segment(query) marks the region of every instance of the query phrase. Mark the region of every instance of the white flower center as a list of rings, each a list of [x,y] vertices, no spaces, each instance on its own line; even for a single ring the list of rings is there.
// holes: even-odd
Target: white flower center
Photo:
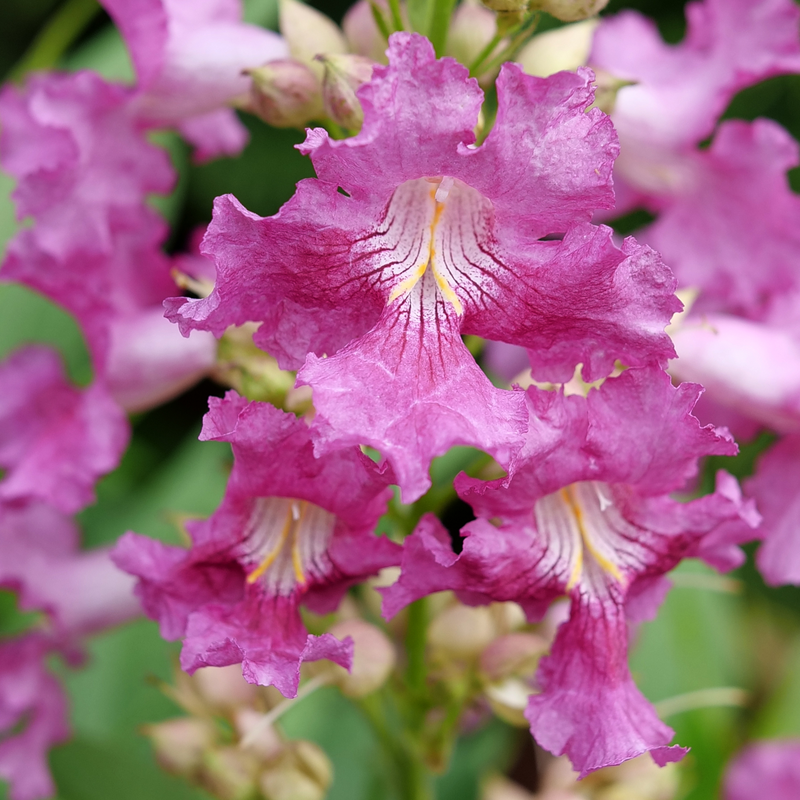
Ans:
[[[640,538],[641,532],[623,518],[611,499],[607,485],[599,482],[578,482],[540,499],[534,507],[534,515],[538,531],[548,537],[553,547],[560,547],[562,556],[566,555],[570,563],[569,576],[566,588],[570,590],[579,582],[586,569],[587,556],[618,583],[626,583],[620,568],[629,561],[630,544]]]
[[[331,513],[306,501],[287,498],[258,498],[244,532],[248,555],[255,567],[246,577],[249,584],[261,579],[270,593],[287,596],[299,585],[304,586],[308,581],[308,576],[319,576],[328,572],[331,566],[327,556],[327,550],[335,527],[336,517]]]

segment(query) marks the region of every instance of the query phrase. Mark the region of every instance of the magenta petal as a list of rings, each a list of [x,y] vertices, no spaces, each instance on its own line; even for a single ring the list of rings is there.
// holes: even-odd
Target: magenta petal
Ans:
[[[771,800],[796,800],[800,795],[800,740],[799,739],[773,740],[754,742],[745,747],[732,761],[728,766],[724,780],[723,800],[760,800],[765,797]]]
[[[296,603],[290,598],[261,598],[253,591],[239,605],[232,607],[209,605],[190,616],[181,657],[181,666],[190,673],[203,666],[225,666],[241,662],[244,677],[250,682],[262,685],[273,685],[287,697],[296,697],[302,662],[326,658],[349,669],[352,659],[352,640],[339,641],[329,633],[319,637],[308,635],[299,615]]]
[[[800,45],[798,41],[798,8],[789,0],[707,0],[687,5],[687,36],[679,45],[669,45],[663,42],[654,23],[635,12],[628,11],[605,19],[595,35],[590,63],[637,84],[621,89],[613,116],[625,148],[628,137],[661,146],[697,143],[710,133],[720,114],[737,91],[772,75],[800,71]]]
[[[762,318],[770,299],[797,285],[796,254],[800,246],[800,234],[796,221],[800,213],[800,200],[789,187],[785,172],[799,163],[798,145],[789,133],[772,121],[762,119],[751,123],[735,120],[722,122],[709,149],[692,154],[685,167],[691,172],[675,190],[662,199],[663,208],[657,220],[647,231],[647,241],[662,253],[683,286],[698,286],[703,291],[694,311],[729,311]],[[756,261],[759,269],[751,268]]]
[[[188,616],[203,605],[214,602],[225,602],[231,605],[238,603],[243,594],[243,572],[235,562],[192,562],[188,551],[181,548],[168,546],[150,538],[127,532],[119,540],[112,554],[113,561],[122,570],[140,579],[135,591],[147,616],[158,621],[163,639],[174,640],[184,636]]]
[[[364,110],[364,123],[359,136],[350,139],[332,140],[320,129],[311,130],[300,150],[311,156],[317,175],[321,180],[341,185],[355,198],[374,198],[384,203],[398,185],[409,180],[427,176],[448,175],[463,177],[454,168],[458,146],[474,143],[474,131],[483,96],[476,80],[468,77],[468,70],[450,58],[436,60],[432,45],[419,34],[399,33],[389,38],[389,67],[375,66],[371,82],[359,89],[358,95]]]
[[[289,55],[287,45],[277,34],[242,22],[242,7],[239,0],[206,0],[189,4],[182,0],[103,0],[103,4],[121,31],[130,51],[137,73],[139,91],[134,103],[138,115],[152,125],[170,126],[192,117],[200,117],[215,112],[220,107],[248,93],[249,81],[241,70]],[[211,143],[206,137],[203,147]]]
[[[54,795],[55,789],[49,770],[47,756],[49,748],[69,737],[66,699],[59,683],[46,669],[45,660],[49,647],[44,639],[34,634],[4,642],[0,646],[0,777],[10,783],[9,800],[43,800]]]
[[[195,148],[193,156],[196,162],[201,163],[223,156],[235,156],[243,150],[249,139],[249,133],[232,109],[223,108],[198,116],[191,117],[181,122],[178,127],[183,137]]]
[[[800,480],[800,436],[794,435],[783,438],[761,457],[758,463],[755,476],[746,483],[747,491],[754,496],[763,518],[761,533],[764,540],[757,554],[757,564],[767,583],[773,586],[787,584],[800,585],[800,508],[800,496],[797,491]]]
[[[15,353],[0,368],[0,377],[4,390],[0,403],[0,466],[8,471],[0,485],[0,499],[40,498],[66,513],[73,513],[92,502],[96,480],[115,467],[128,439],[127,419],[100,382],[80,392],[65,381],[58,354],[45,348],[31,346]]]
[[[533,736],[542,747],[557,755],[567,754],[582,778],[599,768],[618,764],[649,751],[659,765],[678,760],[688,751],[683,747],[668,746],[674,732],[659,720],[653,708],[634,685],[627,666],[627,630],[621,597],[612,589],[597,597],[583,591],[574,594],[569,620],[560,627],[550,654],[542,660],[536,677],[543,691],[530,697],[525,714],[530,723]]]
[[[426,293],[434,291],[423,277],[422,285],[404,301],[390,306],[377,326],[333,356],[321,360],[310,354],[297,382],[313,386],[316,415],[313,428],[319,453],[347,445],[369,444],[380,450],[391,463],[406,502],[413,502],[431,486],[426,472],[431,459],[458,444],[475,446],[493,455],[501,464],[509,465],[527,429],[523,394],[494,388],[480,370],[459,336],[459,322],[444,301],[436,301],[434,315],[428,310]]]
[[[110,325],[109,351],[106,378],[110,391],[116,402],[129,412],[138,412],[157,406],[178,395],[208,373],[216,361],[217,343],[211,333],[199,332],[188,340],[181,336],[177,328],[164,318],[162,308],[155,306],[135,314],[118,317]]]

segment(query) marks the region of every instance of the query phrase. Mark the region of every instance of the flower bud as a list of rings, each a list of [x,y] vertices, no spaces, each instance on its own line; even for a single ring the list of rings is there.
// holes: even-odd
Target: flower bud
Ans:
[[[374,62],[385,64],[387,60],[385,52],[387,45],[386,40],[380,32],[375,21],[370,4],[367,0],[358,0],[346,13],[342,21],[342,26],[349,48],[351,52],[368,58]],[[385,16],[389,14],[385,0],[375,0],[375,4],[384,12]],[[401,4],[401,14],[405,19],[405,6]]]
[[[453,15],[448,36],[446,52],[463,64],[469,66],[474,61],[494,37],[496,30],[496,17],[491,11],[474,0],[464,0],[458,7]]]
[[[499,13],[521,14],[528,10],[529,0],[482,0],[483,4],[488,8]]]
[[[193,717],[183,717],[145,726],[142,730],[152,741],[158,763],[168,772],[190,778],[202,763],[204,754],[214,743],[216,735],[213,723]]]
[[[235,746],[229,746],[216,749],[206,754],[204,765],[197,781],[209,794],[221,800],[244,800],[250,798],[256,787],[256,782],[260,766],[258,760],[248,753]]]
[[[549,644],[545,639],[535,633],[514,633],[496,638],[482,653],[480,659],[480,669],[483,675],[491,682],[500,681],[510,676],[525,677],[532,676],[536,670],[540,659],[549,649]]]
[[[380,629],[359,619],[351,619],[337,623],[329,631],[340,640],[350,635],[354,643],[354,652],[352,668],[350,672],[335,664],[330,664],[335,676],[335,681],[345,695],[356,698],[365,696],[378,689],[385,683],[395,664],[396,658],[393,645]]]
[[[279,758],[286,748],[286,744],[273,725],[264,725],[264,714],[260,713],[253,708],[241,708],[236,711],[234,719],[234,726],[240,742],[240,746],[250,753],[254,755],[263,763],[273,761]]]
[[[318,79],[322,79],[323,68],[313,60],[318,54],[346,54],[348,50],[343,33],[336,24],[325,15],[299,0],[279,0],[279,23],[280,31],[287,43],[291,56],[311,68]]]
[[[496,633],[495,626],[490,609],[486,607],[471,607],[460,604],[456,604],[447,608],[436,616],[429,626],[428,639],[431,646],[445,656],[461,659],[476,657],[492,640]]]
[[[573,71],[587,63],[595,30],[599,24],[598,19],[589,19],[568,25],[536,35],[524,46],[515,59],[527,74],[539,77],[545,77],[566,70]]]
[[[485,695],[493,711],[499,718],[512,725],[519,727],[527,727],[528,723],[524,715],[531,689],[523,680],[511,677],[499,683],[489,684],[485,689]]]
[[[587,19],[597,14],[608,4],[609,0],[531,0],[531,10],[541,10],[562,21],[571,22]]]
[[[324,65],[324,74],[322,86],[322,97],[325,113],[337,124],[350,131],[359,131],[363,122],[363,111],[355,91],[371,79],[374,63],[364,56],[348,55],[318,55],[317,60]]]
[[[258,694],[258,688],[244,679],[240,665],[235,664],[227,667],[207,667],[199,669],[195,672],[193,677],[199,694],[207,704],[217,710],[224,711],[230,710],[243,706],[252,706]]]
[[[273,61],[247,72],[252,78],[250,101],[250,110],[270,125],[281,128],[290,127],[302,127],[312,120],[321,118],[323,114],[320,82],[317,77],[309,67],[297,60],[288,59]]]
[[[332,779],[332,766],[326,754],[316,745],[310,742],[301,740],[292,743],[292,756],[283,760],[275,768],[267,770],[261,775],[259,783],[264,796],[270,800],[324,800]]]

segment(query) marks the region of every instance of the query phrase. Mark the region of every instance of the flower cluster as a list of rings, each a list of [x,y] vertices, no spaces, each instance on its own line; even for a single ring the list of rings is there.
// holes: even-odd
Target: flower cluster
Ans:
[[[68,736],[65,699],[45,660],[54,652],[73,662],[84,637],[144,611],[168,640],[181,640],[181,703],[193,717],[153,726],[150,733],[166,766],[225,798],[246,791],[274,799],[302,789],[322,798],[331,776],[327,758],[307,741],[288,742],[273,727],[285,702],[311,685],[334,684],[356,699],[385,686],[415,710],[404,717],[421,743],[400,754],[439,769],[460,726],[491,713],[528,726],[538,746],[569,761],[579,777],[647,755],[661,767],[687,753],[636,685],[627,663],[631,629],[655,616],[671,585],[666,574],[690,557],[725,572],[744,563],[740,544],[762,536],[758,564],[769,583],[800,582],[796,487],[800,473],[798,202],[784,173],[798,163],[797,144],[776,122],[717,121],[737,91],[767,77],[800,70],[799,11],[791,0],[703,0],[689,5],[687,38],[668,47],[645,18],[630,11],[528,38],[538,5],[564,21],[596,14],[602,2],[462,6],[453,18],[414,34],[414,10],[395,1],[350,9],[343,30],[296,0],[281,5],[281,36],[243,22],[238,0],[103,0],[127,45],[137,75],[134,86],[111,83],[91,72],[37,74],[0,92],[0,165],[16,179],[17,216],[33,220],[10,241],[0,276],[40,292],[75,316],[88,344],[94,377],[86,388],[70,384],[53,350],[29,345],[0,364],[0,587],[16,592],[20,608],[41,613],[36,628],[0,643],[0,730],[0,775],[12,783],[12,800],[34,800],[52,793],[46,750]],[[188,522],[185,548],[127,531],[113,549],[80,550],[74,515],[93,501],[97,480],[117,467],[130,435],[126,413],[154,408],[209,374],[238,390],[210,399],[199,439],[230,444],[234,459],[223,500],[210,518]],[[273,216],[259,217],[230,194],[218,198],[198,253],[166,254],[168,227],[149,200],[175,186],[175,169],[149,133],[175,129],[192,145],[198,161],[241,152],[247,138],[234,106],[282,128],[318,121],[297,147],[316,171]],[[697,418],[724,422],[745,438],[764,424],[784,435],[744,486],[720,469],[710,494],[699,490],[701,459],[738,453],[732,433]],[[603,222],[643,208],[653,220],[635,237],[621,238]],[[392,634],[405,625],[406,680],[387,685],[396,650],[377,625]],[[436,479],[435,463],[459,446],[474,454],[454,480]],[[247,682],[220,705],[212,687],[238,664]],[[756,773],[769,759],[753,749],[729,773]],[[675,791],[633,761],[628,774]],[[729,798],[745,798],[747,778],[730,778]],[[468,521],[444,525],[450,508],[467,509]],[[439,58],[449,26],[452,55]],[[259,373],[253,382],[231,378],[248,370]],[[426,628],[426,601],[439,610]]]

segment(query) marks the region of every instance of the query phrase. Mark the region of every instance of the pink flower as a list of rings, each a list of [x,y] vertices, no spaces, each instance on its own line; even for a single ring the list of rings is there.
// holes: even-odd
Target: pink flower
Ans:
[[[58,354],[44,347],[29,346],[18,351],[0,365],[0,385],[4,386],[0,398],[0,467],[7,472],[0,481],[0,501],[38,498],[65,513],[74,513],[94,501],[94,486],[98,478],[115,467],[127,443],[129,431],[126,417],[113,400],[102,382],[97,382],[83,391],[67,383]]]
[[[7,86],[0,95],[0,111],[4,122],[0,138],[0,162],[19,182],[14,194],[19,218],[33,216],[34,226],[20,230],[9,246],[1,278],[19,281],[51,298],[76,316],[92,354],[96,376],[105,379],[114,398],[132,411],[175,394],[209,369],[215,360],[216,348],[212,337],[201,338],[191,348],[167,326],[153,321],[153,314],[161,315],[162,299],[176,291],[170,273],[170,260],[159,250],[168,230],[160,216],[146,205],[147,194],[169,192],[175,176],[166,154],[146,141],[144,125],[131,113],[131,90],[109,84],[89,72],[70,75],[43,75],[32,77],[24,91]]]
[[[793,257],[800,243],[795,221],[800,203],[790,190],[784,172],[798,163],[797,145],[780,127],[769,121],[721,123],[709,149],[697,150],[701,141],[713,133],[718,118],[738,90],[779,73],[800,71],[800,43],[798,39],[798,9],[791,0],[706,0],[687,5],[687,35],[683,42],[675,46],[663,43],[654,24],[632,11],[606,19],[596,32],[589,62],[635,84],[620,89],[613,116],[622,146],[614,177],[626,202],[620,213],[642,204],[659,215],[644,239],[660,251],[682,284],[703,289],[697,310],[733,311],[753,316],[762,314],[771,296],[794,284]]]
[[[41,800],[54,796],[55,787],[50,776],[47,757],[50,747],[66,740],[69,735],[66,700],[60,684],[45,667],[45,658],[50,648],[46,638],[35,634],[0,642],[0,733],[0,777],[10,783],[9,800]],[[12,735],[5,734],[17,726],[21,729]]]
[[[728,767],[724,780],[724,800],[759,800],[764,797],[773,800],[795,800],[800,794],[800,740],[789,739],[781,741],[765,741],[751,743],[738,754]]]
[[[483,94],[464,68],[448,58],[437,61],[429,43],[418,35],[398,34],[391,38],[388,67],[375,67],[372,80],[358,91],[366,119],[358,137],[334,142],[321,130],[311,130],[300,149],[311,156],[319,178],[300,182],[296,195],[271,219],[248,213],[232,196],[218,199],[204,249],[217,262],[216,290],[204,300],[175,299],[168,304],[169,314],[184,330],[201,329],[220,335],[230,323],[261,322],[255,339],[286,368],[301,368],[298,382],[312,386],[317,414],[312,430],[317,454],[348,445],[369,444],[381,450],[392,464],[406,501],[426,491],[429,460],[456,444],[474,445],[509,465],[527,426],[522,395],[493,388],[460,340],[463,333],[520,344],[530,349],[536,377],[568,380],[579,361],[590,378],[608,374],[616,358],[634,365],[668,358],[671,348],[661,329],[677,307],[671,275],[653,252],[629,240],[618,250],[608,229],[588,224],[594,209],[612,204],[609,176],[618,145],[609,121],[599,110],[587,110],[592,100],[590,71],[539,79],[524,75],[516,65],[506,64],[498,80],[499,109],[495,126],[484,144],[476,148],[474,131]]]
[[[405,543],[401,579],[385,591],[384,612],[390,615],[409,602],[436,590],[455,589],[466,603],[513,600],[521,604],[532,621],[539,619],[553,599],[566,593],[571,599],[570,619],[560,627],[550,655],[542,661],[536,677],[538,692],[530,696],[526,715],[537,743],[557,755],[566,753],[581,775],[650,752],[659,765],[682,757],[684,749],[667,746],[673,735],[634,685],[627,666],[627,619],[651,618],[666,589],[664,575],[684,557],[696,554],[724,568],[736,565],[741,529],[726,530],[724,523],[757,524],[758,516],[750,504],[742,503],[735,479],[720,472],[716,493],[684,504],[668,496],[695,474],[699,456],[736,453],[736,446],[724,431],[702,428],[690,412],[701,390],[693,385],[672,386],[664,373],[656,369],[631,369],[590,392],[588,398],[528,390],[531,424],[541,429],[531,435],[514,477],[486,483],[459,476],[456,484],[460,495],[472,505],[478,518],[465,527],[462,554],[453,554],[447,534],[435,518],[427,517]]]
[[[231,391],[223,401],[212,399],[200,438],[232,442],[235,460],[225,499],[209,520],[191,525],[193,547],[189,552],[132,534],[124,536],[115,550],[115,563],[140,578],[138,592],[147,614],[159,620],[164,638],[185,638],[180,664],[189,672],[206,665],[221,666],[241,662],[247,681],[274,686],[290,697],[296,693],[301,661],[327,658],[349,667],[352,647],[328,634],[319,637],[308,635],[299,616],[300,603],[324,614],[334,610],[346,589],[382,568],[399,562],[399,546],[371,534],[390,497],[386,476],[355,447],[315,459],[306,423],[265,403],[249,403]]]
[[[175,127],[197,148],[196,157],[200,160],[239,153],[247,141],[247,133],[228,104],[247,97],[250,80],[241,73],[243,69],[288,56],[288,47],[280,36],[262,28],[242,22],[241,0],[103,0],[103,5],[119,28],[128,46],[137,74],[137,93],[131,104],[136,117],[151,127]]]
[[[0,777],[11,783],[10,798],[14,800],[36,800],[53,796],[54,790],[47,763],[47,753],[50,747],[65,740],[69,734],[65,696],[59,683],[47,668],[47,660],[57,653],[74,663],[80,656],[84,637],[138,616],[142,611],[133,593],[133,580],[113,566],[106,548],[79,552],[77,529],[73,522],[43,503],[0,502],[0,588],[16,592],[22,610],[44,612],[34,628],[15,638],[0,640]]]

